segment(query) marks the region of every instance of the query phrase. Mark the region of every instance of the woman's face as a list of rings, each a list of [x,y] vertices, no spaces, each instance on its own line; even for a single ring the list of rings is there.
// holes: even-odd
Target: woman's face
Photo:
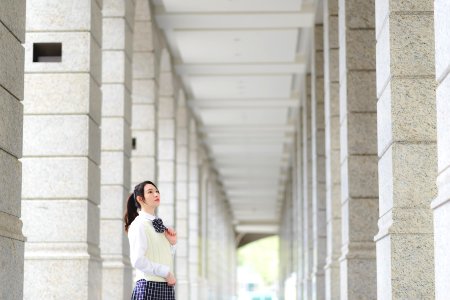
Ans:
[[[158,207],[160,203],[160,197],[159,190],[154,186],[150,184],[146,184],[144,187],[144,195],[146,204],[150,206],[151,207]]]

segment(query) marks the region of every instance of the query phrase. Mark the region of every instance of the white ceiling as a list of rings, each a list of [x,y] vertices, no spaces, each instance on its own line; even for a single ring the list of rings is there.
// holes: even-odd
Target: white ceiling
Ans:
[[[188,102],[201,122],[200,128],[203,134],[203,141],[209,150],[231,208],[237,231],[245,233],[275,233],[278,228],[281,204],[283,199],[283,187],[290,158],[289,151],[293,136],[292,111],[299,106],[299,92],[295,83],[305,73],[310,29],[314,25],[315,8],[311,1],[301,0],[154,0],[157,24],[163,30],[176,64],[175,68],[188,94]]]

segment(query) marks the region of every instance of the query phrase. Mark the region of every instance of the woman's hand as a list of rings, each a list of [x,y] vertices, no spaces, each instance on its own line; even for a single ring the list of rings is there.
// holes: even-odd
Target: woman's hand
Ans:
[[[167,228],[167,230],[163,232],[165,236],[171,245],[175,245],[177,242],[177,236],[176,231],[172,228]]]
[[[176,284],[176,280],[174,276],[170,271],[168,275],[166,278],[165,278],[167,282],[168,285],[170,286],[174,286]]]

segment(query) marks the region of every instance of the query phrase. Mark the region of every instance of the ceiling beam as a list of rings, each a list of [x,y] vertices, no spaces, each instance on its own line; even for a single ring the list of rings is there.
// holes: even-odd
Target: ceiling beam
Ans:
[[[155,16],[157,23],[162,30],[173,29],[236,29],[276,29],[299,28],[311,28],[314,23],[314,8],[307,6],[301,12],[271,13],[210,13],[206,14],[202,13],[172,13],[156,12]]]
[[[212,76],[217,75],[270,75],[293,74],[305,74],[306,70],[306,63],[303,59],[292,63],[253,63],[231,64],[179,64],[175,66],[176,71],[180,76],[189,75],[208,75]]]
[[[240,132],[244,132],[248,131],[249,132],[254,131],[259,132],[264,131],[269,132],[267,131],[276,132],[295,132],[295,127],[292,125],[250,125],[246,126],[246,125],[235,126],[231,125],[229,126],[203,126],[199,128],[200,132]]]
[[[249,99],[244,100],[238,99],[220,101],[222,100],[215,100],[198,99],[194,100],[188,100],[189,105],[191,105],[201,109],[204,108],[241,108],[246,107],[255,109],[273,107],[279,108],[282,107],[297,107],[300,105],[300,101],[297,99]]]

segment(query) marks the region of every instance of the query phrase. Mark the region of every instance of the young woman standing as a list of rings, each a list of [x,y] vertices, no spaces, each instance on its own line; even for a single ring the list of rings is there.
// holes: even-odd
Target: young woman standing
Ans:
[[[175,300],[175,295],[174,286],[176,282],[173,272],[173,262],[174,246],[177,240],[176,232],[171,228],[166,228],[163,224],[162,220],[156,217],[155,212],[160,203],[160,194],[155,184],[150,181],[144,181],[136,186],[133,193],[129,197],[127,201],[127,209],[124,217],[125,225],[125,230],[128,234],[130,249],[130,258],[132,266],[136,269],[136,284],[133,291],[131,300]]]

